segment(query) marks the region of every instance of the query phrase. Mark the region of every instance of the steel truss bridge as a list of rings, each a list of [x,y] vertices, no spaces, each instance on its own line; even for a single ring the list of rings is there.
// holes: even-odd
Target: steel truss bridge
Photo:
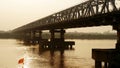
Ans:
[[[114,49],[93,49],[92,54],[92,58],[95,59],[95,68],[102,68],[102,62],[106,63],[104,65],[105,68],[109,68],[111,64],[113,64],[115,68],[117,67],[115,66],[119,66],[116,68],[120,68],[120,63],[113,60],[113,58],[118,60],[120,59],[115,57],[119,57],[120,49],[120,0],[89,0],[87,1],[80,4],[64,10],[53,14],[38,20],[34,21],[30,23],[17,28],[12,31],[13,33],[18,34],[22,37],[26,38],[27,36],[27,41],[33,41],[31,42],[35,43],[37,39],[37,42],[43,47],[53,48],[57,47],[61,49],[61,47],[65,47],[65,48],[70,46],[72,49],[72,45],[74,45],[74,42],[64,41],[64,36],[65,30],[63,29],[74,28],[88,27],[99,26],[103,26],[110,25],[114,28],[113,29],[117,30],[117,34],[118,40],[117,38],[116,48]],[[44,30],[50,30],[51,36],[50,41],[43,39],[42,38],[41,31]],[[55,32],[60,33],[60,38],[58,39],[55,38]],[[39,31],[39,36],[38,38],[34,37],[36,36],[36,31]]]
[[[80,4],[64,10],[53,14],[38,20],[34,21],[30,23],[20,27],[13,30],[13,32],[18,32],[32,30],[46,30],[55,29],[59,29],[64,28],[62,29],[68,28],[85,27],[95,26],[106,25],[113,25],[117,23],[117,25],[120,20],[120,1],[118,0],[90,0],[85,2],[84,2]]]

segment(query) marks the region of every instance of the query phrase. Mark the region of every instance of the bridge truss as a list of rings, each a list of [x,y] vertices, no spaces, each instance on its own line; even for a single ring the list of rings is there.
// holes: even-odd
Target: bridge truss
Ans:
[[[65,22],[69,22],[76,19],[82,19],[88,17],[95,16],[93,15],[103,14],[116,11],[119,11],[120,5],[119,6],[120,2],[119,0],[90,0],[88,1],[87,1],[78,5],[72,7],[67,9],[51,15],[41,19],[35,21],[20,27],[14,30],[15,31],[20,31],[24,30],[37,28],[41,27],[42,30],[42,26],[43,27],[49,25],[57,24]],[[48,28],[43,28],[43,29],[47,29]]]

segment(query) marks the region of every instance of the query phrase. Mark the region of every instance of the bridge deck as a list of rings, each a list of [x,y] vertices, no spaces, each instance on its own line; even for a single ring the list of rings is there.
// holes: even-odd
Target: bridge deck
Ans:
[[[120,16],[120,12],[119,8],[120,8],[118,5],[120,3],[119,1],[118,4],[116,4],[118,0],[90,0],[88,1],[87,1],[78,5],[72,7],[67,9],[51,15],[41,19],[35,21],[20,27],[13,30],[13,32],[17,32],[31,30],[37,30],[35,29],[42,30],[58,29],[65,28],[69,28],[84,27],[96,26],[105,25],[113,25],[113,22],[119,22]]]

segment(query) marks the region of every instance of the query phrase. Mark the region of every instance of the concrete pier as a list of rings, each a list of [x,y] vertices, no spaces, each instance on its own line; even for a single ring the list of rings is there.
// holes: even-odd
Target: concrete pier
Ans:
[[[40,45],[42,48],[54,49],[58,49],[62,48],[67,49],[72,49],[72,46],[75,45],[75,42],[71,41],[65,41],[64,36],[65,30],[61,29],[58,29],[56,30],[53,29],[49,31],[51,35],[49,36],[51,36],[49,42],[48,39],[42,39]],[[58,33],[59,35],[59,37],[57,39],[55,33]]]
[[[111,68],[111,64],[115,63],[114,62],[115,56],[117,56],[118,53],[117,53],[116,49],[92,49],[92,57],[95,61],[95,68],[104,68],[102,67],[107,68]],[[115,68],[114,66],[113,68]],[[103,63],[103,64],[102,65],[102,63]]]
[[[117,31],[117,42],[115,47],[117,48],[113,49],[92,49],[92,57],[95,61],[95,68],[104,68],[102,67],[107,68],[120,68],[120,29],[119,25],[120,27],[119,23],[113,22],[117,24],[113,25],[113,29]],[[104,65],[101,64],[104,63]]]
[[[41,45],[39,46],[43,48],[54,49],[61,49],[59,48],[72,49],[73,47],[74,44],[75,46],[75,42],[73,41],[65,41],[64,35],[65,31],[64,29],[55,29],[57,30],[53,29],[49,31],[50,33],[50,38],[46,39],[42,38],[42,33],[44,33],[40,30],[38,30],[34,31],[36,30],[28,32],[24,32],[23,36],[24,34],[23,39],[24,37],[23,41],[27,44],[33,44],[33,45],[37,44]],[[56,37],[56,34],[60,35]],[[51,40],[48,40],[49,39]]]

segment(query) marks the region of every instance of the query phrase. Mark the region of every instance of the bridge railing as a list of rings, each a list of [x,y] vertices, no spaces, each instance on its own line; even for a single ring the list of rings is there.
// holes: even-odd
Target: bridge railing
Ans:
[[[65,21],[71,21],[71,20],[83,18],[88,17],[93,15],[102,14],[110,12],[119,10],[120,6],[119,3],[120,5],[120,0],[90,0],[88,1],[87,1],[78,5],[72,7],[67,9],[51,15],[41,19],[33,22],[29,24],[23,26],[17,29],[16,30],[16,31],[30,29],[42,26],[51,24],[56,23],[61,23]]]

